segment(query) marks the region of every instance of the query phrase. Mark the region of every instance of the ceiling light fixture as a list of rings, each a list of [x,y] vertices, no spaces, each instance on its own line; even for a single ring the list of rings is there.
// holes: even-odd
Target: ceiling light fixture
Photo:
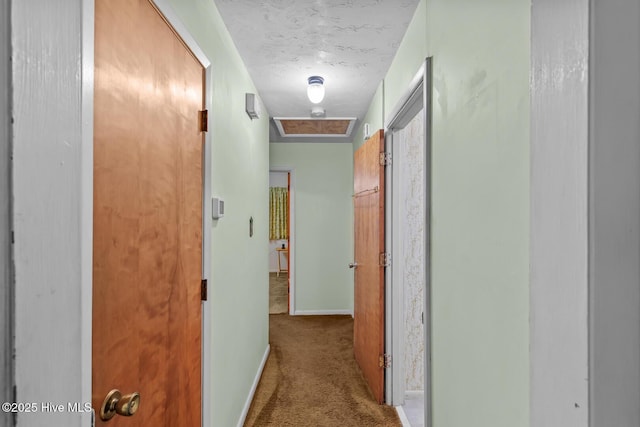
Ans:
[[[325,94],[325,89],[323,85],[324,81],[323,77],[317,76],[312,76],[308,78],[308,83],[307,94],[309,99],[312,103],[316,104],[320,103],[323,99]]]
[[[311,110],[311,117],[317,118],[326,116],[326,113],[324,108],[320,106],[314,106]]]

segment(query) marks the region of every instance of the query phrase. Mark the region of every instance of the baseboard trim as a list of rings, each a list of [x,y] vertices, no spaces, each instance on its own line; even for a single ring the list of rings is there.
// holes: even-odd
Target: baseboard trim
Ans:
[[[409,390],[405,391],[405,397],[424,397],[424,391],[422,390]]]
[[[296,310],[293,315],[303,316],[307,315],[349,315],[353,316],[352,310]]]
[[[403,427],[412,427],[402,407],[403,406],[395,406],[396,411],[400,419],[401,423]]]
[[[256,391],[259,382],[265,365],[269,355],[270,351],[270,345],[267,345],[266,349],[255,377],[251,388],[239,420],[237,426],[238,427],[243,427]]]

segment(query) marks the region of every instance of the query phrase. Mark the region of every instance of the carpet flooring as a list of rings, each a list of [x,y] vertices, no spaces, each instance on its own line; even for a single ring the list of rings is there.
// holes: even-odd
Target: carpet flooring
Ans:
[[[245,427],[260,427],[264,426],[329,427],[373,426],[402,427],[394,407],[377,405],[355,361],[353,354],[353,319],[349,316],[292,316],[280,314],[270,316],[270,338],[271,350],[245,423]]]
[[[269,313],[272,314],[288,313],[288,279],[286,273],[281,274],[278,278],[276,273],[269,273]]]

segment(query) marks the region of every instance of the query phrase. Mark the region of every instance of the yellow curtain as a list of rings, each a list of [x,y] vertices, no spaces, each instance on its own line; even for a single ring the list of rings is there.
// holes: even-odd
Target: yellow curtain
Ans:
[[[270,187],[270,240],[288,239],[288,218],[287,205],[288,193],[287,188],[281,187]]]

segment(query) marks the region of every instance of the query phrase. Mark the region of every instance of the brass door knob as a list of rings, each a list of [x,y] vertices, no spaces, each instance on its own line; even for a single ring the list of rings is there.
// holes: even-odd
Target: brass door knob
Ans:
[[[100,417],[103,421],[107,421],[114,417],[117,414],[123,416],[133,416],[137,411],[140,404],[140,394],[137,392],[131,393],[123,396],[119,390],[115,389],[109,392],[105,398],[100,410]]]

